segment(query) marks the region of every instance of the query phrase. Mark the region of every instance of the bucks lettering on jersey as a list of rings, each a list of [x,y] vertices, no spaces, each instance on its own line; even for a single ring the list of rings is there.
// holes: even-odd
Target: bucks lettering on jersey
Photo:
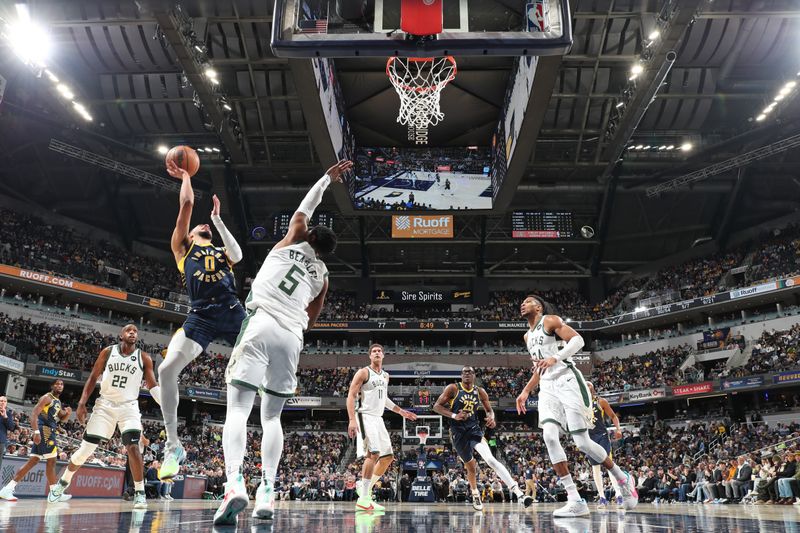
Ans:
[[[249,310],[261,308],[268,312],[281,326],[301,337],[308,324],[307,306],[321,293],[328,271],[323,261],[319,259],[311,246],[306,242],[300,242],[278,249],[274,249],[269,253],[252,284],[252,289],[244,305]]]
[[[371,367],[367,367],[369,377],[363,384],[357,399],[356,410],[359,413],[375,416],[382,416],[385,408],[385,401],[387,397],[387,388],[389,376],[384,370],[379,374],[374,371]]]
[[[138,398],[143,378],[143,363],[140,350],[136,349],[129,355],[123,354],[117,345],[112,345],[101,380],[100,395],[105,399],[117,403],[132,401]]]
[[[462,411],[470,415],[468,418],[462,421],[452,419],[450,422],[452,426],[467,428],[479,425],[478,417],[476,412],[480,401],[479,395],[477,389],[474,385],[471,389],[466,389],[462,383],[457,383],[458,390],[456,396],[450,401],[450,408],[452,412],[457,414]]]
[[[528,331],[526,342],[529,353],[533,362],[550,358],[556,356],[559,350],[558,345],[558,341],[555,334],[545,332],[543,323],[546,315],[541,317],[538,323]],[[551,380],[560,377],[564,371],[568,370],[568,366],[563,361],[559,361],[541,375],[541,380]]]
[[[202,244],[192,243],[186,254],[177,265],[180,272],[190,300],[193,307],[201,307],[209,304],[214,300],[224,303],[236,300],[236,288],[232,268],[225,253],[225,249],[211,244]]]

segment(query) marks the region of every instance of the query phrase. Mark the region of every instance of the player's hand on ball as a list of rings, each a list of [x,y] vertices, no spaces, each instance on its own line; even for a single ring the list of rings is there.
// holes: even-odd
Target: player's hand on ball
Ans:
[[[348,434],[350,438],[356,438],[357,433],[358,429],[356,420],[351,420],[348,425]]]
[[[166,165],[166,169],[169,175],[175,178],[180,179],[189,179],[190,177],[187,171],[182,169],[176,165],[174,161],[168,160]]]
[[[220,201],[217,195],[216,194],[212,196],[213,203],[213,207],[211,212],[211,216],[219,216],[220,214]]]
[[[33,440],[34,444],[39,445],[41,442],[41,436],[38,432],[33,434]]]
[[[537,361],[534,366],[542,372],[544,372],[548,368],[552,366],[558,362],[558,359],[554,357],[549,357],[549,358]]]
[[[87,412],[86,406],[80,403],[77,407],[76,417],[81,424],[85,424],[88,413]]]
[[[342,160],[333,166],[329,168],[326,172],[330,178],[332,182],[342,183],[342,175],[346,172],[352,169],[353,165],[351,161],[346,160]]]
[[[518,415],[522,415],[526,414],[527,409],[526,408],[526,403],[530,393],[524,390],[516,399],[516,406]]]

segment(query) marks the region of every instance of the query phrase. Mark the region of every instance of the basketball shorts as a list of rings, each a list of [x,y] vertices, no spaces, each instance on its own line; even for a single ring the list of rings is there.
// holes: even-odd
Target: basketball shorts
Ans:
[[[216,339],[222,339],[229,343],[234,344],[239,333],[245,316],[244,307],[237,301],[229,303],[216,303],[200,308],[192,308],[182,327],[186,337],[198,343],[205,352],[210,343]]]
[[[587,430],[593,426],[592,417],[591,397],[581,374],[577,370],[571,369],[561,376],[552,380],[541,380],[538,407],[539,427],[543,428],[545,423],[556,423],[564,433],[573,433]]]
[[[379,457],[383,457],[393,455],[391,440],[382,417],[357,413],[358,430],[357,435],[356,449],[358,458],[363,457],[369,453],[378,453]]]
[[[119,403],[112,402],[101,397],[96,401],[84,433],[84,437],[90,436],[104,440],[108,440],[112,437],[118,425],[121,434],[142,430],[141,416],[137,400]]]
[[[474,458],[474,447],[484,439],[484,434],[479,425],[464,428],[452,425],[450,429],[450,435],[453,446],[459,458],[465,463],[469,462]]]
[[[609,454],[609,457],[611,457],[611,450],[612,452],[611,442],[607,431],[600,433],[590,433],[589,435],[592,441],[602,446],[605,451]],[[587,459],[592,466],[602,464],[594,460],[591,456],[587,455]]]
[[[256,390],[262,389],[265,393],[275,396],[288,398],[294,396],[297,385],[296,373],[303,344],[302,339],[292,332],[284,328],[268,313],[261,308],[248,312],[241,326],[241,331],[232,351],[226,371],[226,382]]]
[[[45,459],[56,458],[58,454],[58,450],[56,440],[56,431],[48,426],[40,426],[41,438],[39,445],[34,444],[31,448],[30,456]]]

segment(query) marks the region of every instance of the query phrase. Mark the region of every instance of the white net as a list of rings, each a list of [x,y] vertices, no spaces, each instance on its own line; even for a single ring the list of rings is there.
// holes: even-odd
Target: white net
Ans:
[[[397,120],[400,124],[412,126],[419,129],[437,125],[444,117],[440,107],[440,100],[441,92],[448,83],[455,78],[457,71],[455,59],[451,56],[437,58],[410,58],[390,57],[387,62],[386,72],[400,99],[400,107]]]

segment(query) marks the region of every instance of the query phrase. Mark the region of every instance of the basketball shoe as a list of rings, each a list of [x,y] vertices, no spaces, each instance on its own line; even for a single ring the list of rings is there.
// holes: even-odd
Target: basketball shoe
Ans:
[[[249,500],[243,477],[240,473],[236,478],[231,481],[225,483],[225,490],[223,502],[215,513],[213,523],[215,525],[237,525],[238,515],[247,507]]]

